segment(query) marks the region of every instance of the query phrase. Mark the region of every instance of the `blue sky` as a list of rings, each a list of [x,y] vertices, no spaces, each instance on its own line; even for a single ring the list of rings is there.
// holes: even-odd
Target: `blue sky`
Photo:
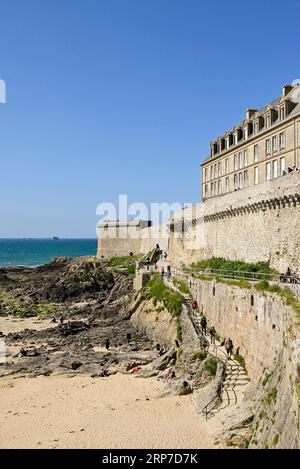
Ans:
[[[7,87],[7,103],[0,106],[0,237],[39,236],[94,237],[97,218],[95,212],[98,203],[107,201],[116,202],[119,193],[128,194],[129,202],[195,202],[200,200],[200,162],[209,154],[209,141],[241,121],[246,107],[259,107],[279,96],[282,85],[300,77],[299,46],[300,1],[217,1],[203,2],[195,0],[10,0],[1,0],[0,57],[0,78],[5,80]]]

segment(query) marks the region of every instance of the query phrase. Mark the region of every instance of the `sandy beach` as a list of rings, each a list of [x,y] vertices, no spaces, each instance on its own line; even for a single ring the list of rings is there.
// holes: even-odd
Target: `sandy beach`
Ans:
[[[165,386],[154,378],[148,379],[141,379],[128,375],[117,374],[108,378],[75,377],[71,378],[59,376],[14,379],[2,378],[0,382],[0,448],[7,448],[168,448],[172,449],[185,448],[208,448],[213,446],[213,438],[206,423],[195,413],[189,396],[157,398]]]

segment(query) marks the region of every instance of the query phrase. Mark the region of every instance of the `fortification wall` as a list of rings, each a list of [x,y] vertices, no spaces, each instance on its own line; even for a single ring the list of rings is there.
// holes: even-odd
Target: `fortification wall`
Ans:
[[[269,261],[272,266],[280,271],[285,271],[288,266],[300,273],[300,173],[298,172],[265,183],[209,200],[194,207],[194,214],[187,213],[184,233],[180,234],[181,228],[180,223],[174,224],[174,229],[169,241],[169,258],[173,259],[175,264],[189,264],[198,260],[218,256],[233,260],[242,260],[248,262]]]
[[[123,239],[104,239],[99,241],[99,255],[106,257],[117,255],[127,255],[131,251],[135,253],[148,253],[158,242],[163,250],[168,250],[168,258],[173,265],[184,264],[190,264],[198,260],[218,256],[233,260],[242,260],[247,262],[270,261],[271,266],[281,271],[285,271],[288,266],[300,273],[300,172],[298,172],[232,193],[209,200],[202,204],[198,204],[175,215],[173,222],[173,230],[168,234],[166,228],[167,224],[140,230],[139,237]],[[181,219],[184,213],[185,220],[183,233]]]
[[[283,299],[278,295],[265,292],[259,292],[253,288],[242,288],[212,281],[203,281],[189,277],[190,288],[200,307],[204,312],[210,324],[214,326],[222,338],[231,337],[235,348],[240,347],[240,353],[245,359],[247,371],[251,379],[258,384],[254,427],[256,431],[251,446],[256,447],[270,447],[297,448],[299,444],[299,398],[296,392],[300,382],[300,333],[295,312],[291,307],[286,305]]]

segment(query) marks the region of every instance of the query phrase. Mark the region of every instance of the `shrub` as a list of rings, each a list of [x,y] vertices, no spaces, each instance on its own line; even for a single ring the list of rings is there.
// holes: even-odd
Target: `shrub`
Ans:
[[[258,273],[262,273],[275,274],[276,272],[275,270],[270,268],[269,262],[264,262],[260,261],[256,263],[249,263],[241,261],[235,261],[229,260],[219,257],[213,257],[213,258],[205,260],[192,264],[190,268],[194,270],[216,269],[217,270],[228,270],[240,272]]]
[[[156,302],[161,302],[164,306],[176,320],[177,339],[182,342],[182,328],[181,315],[184,298],[180,294],[168,288],[160,277],[158,273],[154,273],[147,284],[146,287],[148,291],[147,296],[148,300],[152,299]]]
[[[193,354],[194,358],[197,359],[201,361],[205,360],[207,357],[207,352],[203,351],[198,351]]]
[[[187,295],[188,295],[191,299],[192,295],[186,282],[182,280],[176,279],[178,278],[173,278],[173,283],[179,290],[182,294]]]
[[[255,288],[259,291],[268,291],[269,287],[270,287],[269,282],[265,280],[261,280],[260,282],[255,285]]]
[[[245,365],[245,360],[243,356],[239,354],[235,354],[234,357],[234,358],[240,365],[242,367],[245,369],[246,368]]]
[[[215,376],[217,371],[218,361],[215,357],[209,357],[209,358],[205,360],[204,365],[204,369],[209,372],[212,376]]]

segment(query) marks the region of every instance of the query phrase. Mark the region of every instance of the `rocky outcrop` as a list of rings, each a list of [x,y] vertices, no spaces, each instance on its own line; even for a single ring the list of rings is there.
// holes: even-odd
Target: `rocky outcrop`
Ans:
[[[165,346],[169,349],[174,348],[177,335],[175,320],[174,320],[169,312],[161,305],[157,304],[152,300],[142,300],[135,310],[131,317],[130,321],[134,327],[143,332],[148,337],[155,342]],[[141,297],[140,295],[135,301],[139,301]],[[129,310],[134,307],[129,305]]]

